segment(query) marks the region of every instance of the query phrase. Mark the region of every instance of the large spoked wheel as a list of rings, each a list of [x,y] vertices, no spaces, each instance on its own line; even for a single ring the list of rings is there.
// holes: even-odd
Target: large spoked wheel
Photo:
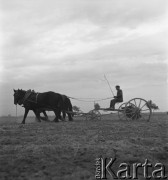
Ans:
[[[101,113],[97,110],[93,110],[89,111],[86,115],[86,120],[101,120]]]
[[[126,120],[125,109],[126,103],[124,103],[120,105],[118,109],[118,116],[120,120]]]
[[[131,120],[144,120],[149,121],[152,113],[151,109],[148,105],[148,102],[145,100],[141,98],[135,98],[133,99],[132,99],[126,103],[125,108],[125,115],[126,119]]]

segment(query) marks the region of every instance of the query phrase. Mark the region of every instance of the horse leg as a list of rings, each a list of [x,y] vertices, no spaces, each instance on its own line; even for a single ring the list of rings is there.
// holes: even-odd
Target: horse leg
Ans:
[[[42,111],[45,117],[45,120],[48,121],[49,120],[46,112],[44,110]]]
[[[35,116],[35,120],[38,120],[37,115],[35,110],[31,110],[34,112]]]
[[[71,113],[67,113],[68,115],[68,117],[69,121],[73,121],[73,115]],[[70,110],[73,114],[72,106],[71,105],[68,109],[69,112]]]
[[[58,114],[60,115],[57,115],[57,112],[55,115],[59,117],[57,118],[63,121],[66,119],[64,119],[63,115],[64,117],[63,112],[65,111],[60,111]],[[62,114],[63,116],[61,116],[61,112]]]
[[[48,117],[45,111],[46,110],[43,110],[41,111],[45,117],[40,116],[40,111],[39,113],[40,120],[41,119],[45,121],[48,121]]]
[[[69,113],[67,113],[65,112],[68,111],[70,111],[67,107],[66,111],[64,111],[62,111],[64,120],[65,120],[66,116],[66,114],[68,115],[68,117],[69,121],[73,121],[72,115]]]
[[[65,121],[66,115],[65,111],[62,111],[63,119],[61,116],[61,120]]]
[[[40,114],[38,110],[33,110],[34,114],[35,114],[36,118],[39,122],[41,122],[40,118]]]
[[[29,111],[30,110],[25,108],[25,111],[24,116],[22,122],[22,124],[25,124],[25,120]]]
[[[57,120],[61,117],[60,113],[61,115],[61,111],[59,110],[54,110],[55,115],[56,117],[55,116],[54,122],[60,122]]]
[[[68,112],[68,117],[69,121],[73,121],[72,115],[69,113]]]
[[[72,105],[70,100],[68,100],[68,105],[67,103],[68,107],[67,109],[69,109],[67,110],[73,113]],[[67,112],[69,121],[73,121],[73,114],[69,113],[68,114]]]

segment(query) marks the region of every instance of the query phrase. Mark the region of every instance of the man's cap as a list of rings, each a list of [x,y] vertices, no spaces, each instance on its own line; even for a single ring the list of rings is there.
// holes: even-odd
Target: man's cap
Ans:
[[[118,85],[116,85],[116,87],[121,87]]]

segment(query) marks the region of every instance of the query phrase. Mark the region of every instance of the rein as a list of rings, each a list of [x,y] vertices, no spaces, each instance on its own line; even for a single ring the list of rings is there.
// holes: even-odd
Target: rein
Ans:
[[[73,99],[78,101],[87,102],[91,102],[96,103],[94,102],[102,101],[110,99],[112,99],[112,97],[109,97],[100,99],[96,98],[78,98],[67,96],[68,98]]]
[[[16,105],[16,121],[17,119],[17,103]]]

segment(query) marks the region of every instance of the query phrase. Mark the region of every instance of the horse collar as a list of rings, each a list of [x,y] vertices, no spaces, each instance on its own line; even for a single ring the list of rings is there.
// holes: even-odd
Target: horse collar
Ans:
[[[24,103],[28,98],[31,94],[32,93],[31,90],[30,90],[26,91],[26,92],[23,98],[21,99],[20,100],[18,104],[21,104],[19,105],[23,104],[24,104]]]

